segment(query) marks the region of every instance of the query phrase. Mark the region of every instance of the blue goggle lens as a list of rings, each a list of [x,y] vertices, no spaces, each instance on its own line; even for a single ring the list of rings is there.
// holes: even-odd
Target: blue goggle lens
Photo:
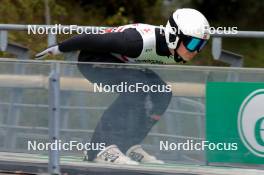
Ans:
[[[201,51],[206,44],[207,42],[206,40],[195,38],[191,38],[193,39],[189,40],[187,44],[185,45],[188,50],[192,52],[197,51],[199,51],[197,52]]]
[[[196,38],[192,38],[188,45],[187,44],[187,49],[192,50],[190,51],[194,51],[198,49],[197,48],[200,44],[201,40]]]

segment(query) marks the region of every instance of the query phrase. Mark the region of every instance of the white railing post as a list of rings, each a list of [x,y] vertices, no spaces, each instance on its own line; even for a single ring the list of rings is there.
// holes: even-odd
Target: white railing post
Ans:
[[[59,140],[60,122],[60,63],[54,63],[51,63],[51,72],[49,76],[49,142],[53,143]],[[60,174],[59,155],[59,150],[54,149],[56,150],[49,150],[49,162],[48,169],[50,174],[55,175]]]

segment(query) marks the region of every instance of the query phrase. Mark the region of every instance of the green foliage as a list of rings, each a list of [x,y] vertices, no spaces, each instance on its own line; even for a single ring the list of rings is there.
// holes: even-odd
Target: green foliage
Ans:
[[[212,23],[216,25],[227,26],[237,26],[242,30],[263,30],[264,26],[263,20],[264,12],[264,1],[248,0],[223,0],[219,1],[213,0],[191,0],[191,1],[190,5],[193,7],[198,9],[205,14]]]
[[[44,10],[44,1],[42,0],[11,0],[1,0],[0,11],[0,23],[9,23],[30,24],[34,24],[45,23]],[[57,18],[63,15],[67,15],[64,7],[59,5],[54,0],[50,0],[49,2],[51,10],[51,13],[52,17]]]
[[[120,7],[115,15],[111,16],[106,19],[106,24],[109,24],[109,26],[114,26],[121,25],[129,23],[128,18],[123,15],[123,14],[125,11],[124,7]]]

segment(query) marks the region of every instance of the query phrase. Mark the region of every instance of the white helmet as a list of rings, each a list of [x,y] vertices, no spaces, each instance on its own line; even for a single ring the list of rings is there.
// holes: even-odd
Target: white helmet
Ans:
[[[208,22],[204,15],[198,11],[194,9],[186,8],[182,8],[184,9],[179,9],[175,11],[168,21],[165,30],[165,36],[167,44],[170,49],[176,49],[180,46],[180,41],[182,41],[184,45],[190,52],[197,51],[199,52],[205,45],[207,41],[210,37],[209,30],[210,27]]]

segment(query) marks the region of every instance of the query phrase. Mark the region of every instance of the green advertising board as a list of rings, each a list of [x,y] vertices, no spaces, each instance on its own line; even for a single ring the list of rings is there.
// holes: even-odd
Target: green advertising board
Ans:
[[[237,149],[229,150],[230,149],[222,150],[212,150],[206,149],[207,157],[208,162],[222,162],[241,163],[264,164],[264,83],[224,82],[208,82],[206,88],[206,140],[215,143],[237,143]]]

